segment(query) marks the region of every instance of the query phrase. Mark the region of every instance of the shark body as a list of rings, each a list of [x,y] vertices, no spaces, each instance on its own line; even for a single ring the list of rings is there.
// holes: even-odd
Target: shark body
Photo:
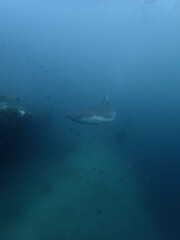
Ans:
[[[101,124],[110,122],[114,120],[116,116],[116,112],[114,108],[109,104],[108,99],[108,95],[106,94],[102,102],[99,104],[92,107],[90,107],[86,109],[78,111],[66,116],[68,118],[74,121],[79,123],[90,124]]]

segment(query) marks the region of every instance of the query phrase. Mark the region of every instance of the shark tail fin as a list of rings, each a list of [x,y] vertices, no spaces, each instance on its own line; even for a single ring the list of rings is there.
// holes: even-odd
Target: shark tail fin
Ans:
[[[110,105],[109,104],[108,99],[108,93],[106,93],[101,103],[102,104]]]

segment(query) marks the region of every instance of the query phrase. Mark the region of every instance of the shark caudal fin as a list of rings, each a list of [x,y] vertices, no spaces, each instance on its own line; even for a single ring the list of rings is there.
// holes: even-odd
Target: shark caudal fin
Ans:
[[[108,93],[106,93],[101,103],[102,104],[109,105],[108,98]]]

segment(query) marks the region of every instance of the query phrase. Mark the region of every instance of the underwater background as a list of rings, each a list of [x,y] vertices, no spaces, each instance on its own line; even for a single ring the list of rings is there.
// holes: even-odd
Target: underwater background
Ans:
[[[83,0],[30,0],[0,0],[0,95],[4,95],[25,106],[32,115],[31,120],[19,135],[13,135],[5,143],[0,140],[0,240],[93,240],[180,240],[180,64],[180,2],[176,0]],[[78,124],[66,118],[68,113],[100,103],[107,92],[110,104],[116,108],[117,118],[106,126]]]

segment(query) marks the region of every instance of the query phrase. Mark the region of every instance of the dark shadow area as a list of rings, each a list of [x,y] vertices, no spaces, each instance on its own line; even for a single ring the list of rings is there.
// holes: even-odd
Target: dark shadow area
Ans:
[[[172,140],[169,144],[161,138],[159,142],[157,140],[152,144],[153,140],[151,138],[152,142],[145,141],[138,146],[133,149],[135,159],[134,166],[138,172],[139,184],[141,186],[144,199],[144,206],[148,212],[152,215],[153,219],[157,226],[157,228],[161,230],[161,233],[164,239],[179,240],[180,236],[180,230],[179,226],[180,220],[180,178],[180,153],[179,149],[177,145],[177,139]]]
[[[14,222],[24,216],[25,218],[29,200],[33,198],[31,195],[32,186],[35,186],[35,189],[33,193],[35,197],[48,197],[53,192],[53,188],[52,184],[47,177],[41,178],[41,172],[38,174],[39,171],[46,171],[48,165],[53,164],[53,161],[62,161],[62,169],[63,167],[63,160],[68,148],[65,144],[66,140],[61,139],[61,141],[54,136],[51,127],[49,115],[43,114],[39,116],[32,117],[26,121],[20,123],[14,128],[1,128],[1,133],[0,156],[0,184],[1,206],[0,214],[2,233],[3,235],[3,228],[6,229],[9,224]],[[36,190],[36,182],[39,187]]]

